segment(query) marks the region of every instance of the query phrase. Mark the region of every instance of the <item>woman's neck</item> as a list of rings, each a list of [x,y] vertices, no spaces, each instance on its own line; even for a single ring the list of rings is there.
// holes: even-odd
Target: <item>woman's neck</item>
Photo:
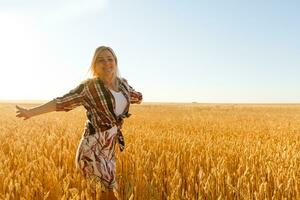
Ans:
[[[117,83],[117,78],[113,78],[109,79],[103,79],[104,84],[110,89],[117,90],[118,90]]]

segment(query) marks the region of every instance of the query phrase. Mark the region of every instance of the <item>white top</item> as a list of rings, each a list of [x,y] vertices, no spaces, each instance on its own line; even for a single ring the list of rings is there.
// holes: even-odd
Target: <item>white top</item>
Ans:
[[[125,97],[121,91],[117,92],[113,90],[109,89],[113,95],[115,100],[116,105],[115,106],[115,111],[114,109],[116,116],[117,116],[121,115],[125,109],[127,104],[127,101]]]

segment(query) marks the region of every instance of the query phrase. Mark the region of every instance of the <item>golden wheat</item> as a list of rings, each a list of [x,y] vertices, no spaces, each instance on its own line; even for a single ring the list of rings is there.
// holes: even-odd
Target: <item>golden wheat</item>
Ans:
[[[120,188],[118,192],[120,199],[139,199],[143,200],[168,199],[300,199],[300,105],[228,105],[182,104],[143,104],[132,106],[131,110],[132,116],[125,122],[123,130],[127,149],[121,153],[117,150],[117,175]],[[43,115],[24,121],[15,117],[15,109],[13,104],[0,104],[0,199],[93,199],[89,183],[75,170],[74,160],[77,146],[83,131],[85,116],[83,108],[79,108],[69,112],[51,113]],[[100,197],[97,191],[96,198]],[[29,107],[34,105],[24,105]]]

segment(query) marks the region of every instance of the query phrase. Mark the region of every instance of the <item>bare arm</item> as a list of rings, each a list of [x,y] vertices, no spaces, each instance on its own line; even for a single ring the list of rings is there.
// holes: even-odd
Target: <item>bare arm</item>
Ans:
[[[25,121],[27,119],[28,119],[34,116],[50,112],[55,111],[56,111],[56,104],[55,100],[52,100],[48,102],[39,106],[29,109],[23,108],[17,105],[16,106],[17,109],[16,114],[17,112],[16,117],[22,118],[23,116]]]

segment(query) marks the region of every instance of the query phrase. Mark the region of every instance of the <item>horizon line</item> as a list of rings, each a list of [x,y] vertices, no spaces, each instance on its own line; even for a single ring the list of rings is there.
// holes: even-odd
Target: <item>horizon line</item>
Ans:
[[[254,102],[209,102],[191,101],[144,101],[140,104],[275,104],[279,105],[286,104],[300,104],[300,102],[258,102],[260,101]],[[15,99],[3,99],[5,100],[0,99],[0,103],[23,103],[27,104],[30,103],[36,104],[34,103],[45,103],[50,101],[48,100],[33,100]]]

